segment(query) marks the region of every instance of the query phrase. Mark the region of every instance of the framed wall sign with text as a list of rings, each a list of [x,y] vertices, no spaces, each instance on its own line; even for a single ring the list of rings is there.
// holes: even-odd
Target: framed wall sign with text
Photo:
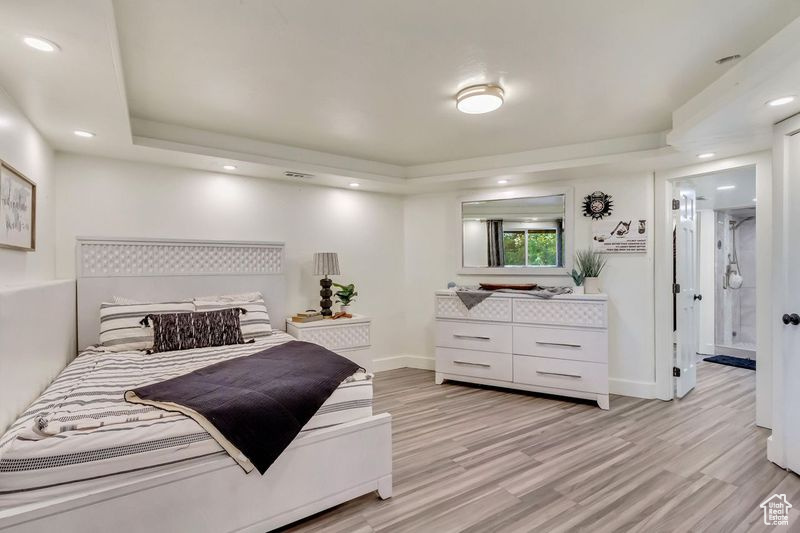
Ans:
[[[26,251],[34,251],[36,236],[36,185],[22,174],[4,162],[0,161],[0,247]]]

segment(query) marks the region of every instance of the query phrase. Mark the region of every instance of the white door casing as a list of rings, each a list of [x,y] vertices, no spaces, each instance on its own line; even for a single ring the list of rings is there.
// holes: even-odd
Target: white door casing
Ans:
[[[676,366],[680,371],[680,376],[675,377],[675,393],[678,398],[682,398],[696,386],[696,356],[698,345],[698,322],[699,318],[695,304],[697,292],[697,233],[696,196],[694,191],[686,188],[681,188],[676,195],[680,202],[676,224],[676,250],[677,254],[676,277],[679,291],[677,295],[677,331]]]
[[[774,169],[773,208],[775,212],[774,230],[775,234],[773,270],[774,286],[773,324],[775,356],[773,360],[773,431],[768,450],[768,458],[779,465],[800,473],[800,372],[800,315],[800,282],[797,277],[800,270],[800,213],[800,201],[800,116],[796,116],[776,125],[773,151]]]

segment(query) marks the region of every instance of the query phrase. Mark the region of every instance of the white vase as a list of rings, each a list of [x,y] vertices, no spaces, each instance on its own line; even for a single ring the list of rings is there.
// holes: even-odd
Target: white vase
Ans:
[[[573,288],[573,294],[577,294],[580,295],[585,294],[584,290],[585,290],[584,286],[580,285],[582,286],[577,286]]]
[[[584,284],[585,294],[600,294],[601,292],[599,282],[599,278],[595,277],[586,277],[584,280]]]
[[[340,305],[340,312],[350,314],[350,310],[351,306],[347,305],[348,306],[342,305]]]

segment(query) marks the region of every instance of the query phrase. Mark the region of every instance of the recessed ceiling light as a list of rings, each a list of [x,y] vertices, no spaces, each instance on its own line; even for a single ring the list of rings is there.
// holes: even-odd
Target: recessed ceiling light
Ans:
[[[508,183],[508,180],[504,179],[501,179],[497,180],[497,182],[498,184],[503,185]]]
[[[54,52],[59,50],[60,48],[57,44],[53,42],[43,38],[31,36],[27,36],[23,38],[23,42],[30,47],[35,49],[39,51],[48,52]]]
[[[719,186],[718,185],[717,190],[721,191],[726,190],[731,190],[736,188],[736,186],[734,185],[722,185],[724,186]]]
[[[237,168],[235,165],[227,164],[222,167],[225,170],[230,170],[228,171],[236,170]]]
[[[95,137],[95,133],[84,130],[74,130],[74,135],[84,138],[90,138]]]
[[[716,154],[712,152],[705,152],[707,153],[702,153],[697,155],[697,158],[702,159],[706,159],[714,157]]]
[[[790,103],[795,100],[795,96],[784,96],[767,101],[767,105],[774,107],[785,105]]]
[[[349,186],[353,188],[357,188],[360,187],[360,184],[356,182],[352,182],[354,183],[350,183]]]
[[[465,88],[456,94],[457,109],[462,112],[469,114],[481,114],[493,111],[501,107],[504,101],[504,92],[501,87],[494,85],[478,85]]]

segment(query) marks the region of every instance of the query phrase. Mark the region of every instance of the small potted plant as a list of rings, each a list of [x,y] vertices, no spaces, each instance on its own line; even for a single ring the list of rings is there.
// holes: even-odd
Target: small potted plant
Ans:
[[[584,294],[584,289],[583,285],[584,281],[584,276],[581,272],[580,274],[574,267],[570,275],[575,283],[575,287],[573,290],[573,294]]]
[[[338,289],[335,293],[336,298],[336,302],[340,304],[340,311],[349,315],[350,305],[358,294],[355,289],[354,284],[343,285],[336,283],[332,284]]]
[[[583,279],[583,285],[586,294],[597,294],[601,292],[599,285],[599,276],[606,264],[606,259],[598,252],[588,249],[584,250],[579,250],[576,252],[575,261]]]

